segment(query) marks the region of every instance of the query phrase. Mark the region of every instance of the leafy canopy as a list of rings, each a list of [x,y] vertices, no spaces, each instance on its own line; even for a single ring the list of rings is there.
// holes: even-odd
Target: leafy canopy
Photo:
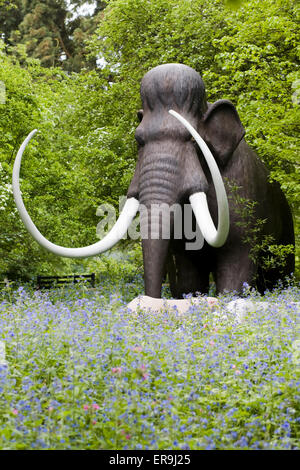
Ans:
[[[32,51],[28,46],[34,38],[24,25],[41,2],[14,0],[15,5],[21,3],[30,9],[18,25],[0,22],[5,41],[0,54],[0,79],[6,87],[6,102],[0,101],[1,225],[0,256],[0,271],[11,275],[29,277],[38,272],[82,269],[73,261],[60,259],[42,250],[28,235],[15,212],[10,187],[12,165],[16,151],[25,136],[34,128],[41,130],[28,147],[22,167],[22,189],[28,210],[41,232],[56,243],[77,246],[94,242],[97,222],[96,209],[101,202],[111,202],[118,208],[118,198],[126,193],[134,171],[137,151],[133,133],[138,123],[136,112],[141,106],[139,94],[140,80],[149,69],[162,63],[179,62],[189,65],[201,74],[205,82],[209,101],[226,98],[235,104],[246,130],[246,139],[271,170],[271,177],[280,183],[294,211],[296,233],[299,233],[299,175],[297,126],[299,121],[299,46],[297,40],[299,13],[299,2],[288,0],[245,0],[233,9],[227,0],[181,0],[113,0],[96,3],[100,15],[93,17],[94,36],[91,30],[74,53],[86,58],[73,67],[70,61],[60,62],[61,48],[48,60],[44,49],[37,53],[41,40],[36,41]],[[51,22],[65,1],[45,3]],[[86,64],[96,59],[101,66],[91,71]],[[45,27],[41,15],[32,30]],[[22,33],[13,40],[15,28]],[[8,5],[2,2],[0,8],[7,10]],[[74,37],[68,33],[74,47]]]

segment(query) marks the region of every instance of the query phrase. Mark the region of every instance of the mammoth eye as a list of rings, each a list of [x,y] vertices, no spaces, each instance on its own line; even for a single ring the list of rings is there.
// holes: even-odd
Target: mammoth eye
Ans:
[[[139,111],[138,109],[137,116],[139,120],[139,122],[141,122],[143,118],[143,109],[140,109]]]

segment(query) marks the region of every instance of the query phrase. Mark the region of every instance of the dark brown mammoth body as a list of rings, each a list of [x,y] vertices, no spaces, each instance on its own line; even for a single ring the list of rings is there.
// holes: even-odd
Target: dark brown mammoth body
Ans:
[[[214,223],[218,220],[215,192],[207,166],[201,153],[188,132],[168,111],[172,108],[188,120],[208,145],[217,163],[224,180],[239,186],[238,195],[248,201],[256,201],[254,218],[265,221],[255,243],[261,242],[264,236],[272,236],[272,245],[294,245],[294,235],[292,215],[285,197],[277,183],[269,183],[267,169],[244,140],[244,130],[235,107],[228,100],[220,100],[210,105],[206,101],[204,84],[199,74],[189,67],[179,64],[166,64],[154,68],[144,76],[141,86],[142,109],[138,114],[141,122],[136,131],[136,137],[139,147],[139,155],[135,173],[128,192],[128,197],[136,197],[142,205],[150,208],[152,204],[188,203],[188,197],[196,192],[206,192],[209,207]],[[251,213],[241,216],[241,210],[234,201],[234,194],[228,194],[230,219],[230,226],[228,238],[222,247],[214,248],[205,243],[202,249],[197,251],[186,251],[185,246],[186,240],[174,240],[154,239],[142,240],[144,266],[145,294],[154,297],[160,297],[163,277],[167,269],[172,295],[178,298],[187,293],[208,292],[210,272],[214,275],[217,291],[232,290],[241,292],[243,283],[254,284],[261,291],[274,286],[278,280],[279,272],[275,269],[266,271],[259,258],[254,262],[250,255],[251,243],[245,241],[254,229]],[[294,269],[294,256],[290,254],[280,272],[281,276],[290,275]]]
[[[280,271],[266,268],[259,253],[253,258],[253,248],[267,241],[276,246],[294,245],[293,219],[288,204],[278,184],[269,182],[267,169],[244,141],[244,130],[234,105],[226,100],[220,100],[210,105],[206,101],[204,84],[199,74],[189,67],[181,64],[167,64],[156,67],[148,72],[142,80],[141,93],[143,108],[138,114],[140,123],[136,131],[139,153],[135,173],[128,191],[128,198],[116,224],[101,241],[82,248],[67,248],[56,245],[46,239],[35,226],[23,203],[20,187],[20,171],[22,155],[28,143],[37,130],[32,131],[23,142],[16,157],[13,172],[13,193],[20,216],[28,230],[40,245],[59,256],[70,257],[82,257],[95,256],[111,248],[123,237],[140,207],[146,209],[141,214],[142,242],[144,266],[145,292],[147,296],[160,297],[163,278],[167,270],[173,296],[180,298],[183,294],[209,291],[209,274],[213,273],[218,293],[227,290],[242,291],[243,283],[254,284],[261,291],[274,286],[279,278],[291,274],[294,269],[294,254],[289,254],[281,265]],[[167,223],[171,228],[171,236],[163,237],[164,219],[151,213],[151,207],[164,205],[168,209],[176,204],[180,209],[187,204],[195,227],[195,217],[205,240],[201,249],[189,250],[185,242],[191,242],[184,229],[182,237],[176,237],[176,217],[169,213]],[[236,190],[230,194],[232,185],[237,185],[239,197],[250,206],[255,200],[254,213],[235,203]],[[264,221],[259,232],[255,231],[258,222]],[[184,227],[187,227],[185,216],[181,215]],[[227,197],[223,182],[228,182]],[[151,227],[151,237],[147,230]]]

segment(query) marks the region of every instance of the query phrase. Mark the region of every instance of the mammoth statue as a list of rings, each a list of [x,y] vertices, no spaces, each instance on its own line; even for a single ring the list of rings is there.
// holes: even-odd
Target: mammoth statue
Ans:
[[[135,135],[138,145],[138,159],[135,172],[127,194],[127,201],[114,227],[101,241],[84,248],[67,248],[58,246],[50,242],[38,231],[24,207],[19,186],[19,172],[23,152],[34,131],[26,138],[17,155],[13,173],[13,192],[20,215],[28,230],[41,245],[56,254],[67,257],[82,257],[93,256],[109,249],[123,237],[140,207],[146,208],[141,215],[141,228],[146,227],[142,241],[144,269],[145,295],[160,298],[164,275],[168,272],[172,296],[179,298],[185,293],[208,292],[210,272],[214,277],[217,293],[226,290],[242,291],[244,281],[257,287],[261,291],[274,286],[279,276],[276,269],[266,269],[264,264],[250,256],[251,246],[249,239],[253,222],[245,220],[245,210],[242,217],[235,201],[225,189],[224,182],[230,182],[239,187],[240,200],[255,201],[255,219],[263,221],[256,243],[270,235],[273,245],[294,245],[294,232],[291,211],[278,183],[270,183],[268,171],[244,140],[244,130],[235,107],[229,100],[219,100],[212,104],[206,101],[204,84],[199,74],[190,67],[180,64],[166,64],[155,67],[144,76],[141,85],[142,109],[137,113],[140,122]],[[184,234],[180,237],[174,237],[174,213],[169,211],[170,237],[162,237],[163,213],[154,216],[150,210],[153,205],[190,207],[194,226],[196,222],[204,239],[198,249],[187,249],[187,240]],[[292,252],[286,257],[280,276],[290,275],[294,268],[294,256]]]

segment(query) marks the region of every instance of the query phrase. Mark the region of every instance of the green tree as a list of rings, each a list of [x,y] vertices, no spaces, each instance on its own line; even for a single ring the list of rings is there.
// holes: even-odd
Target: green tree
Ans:
[[[35,0],[15,0],[8,10],[6,5],[0,6],[0,31],[7,45],[14,46],[11,50],[18,54],[20,44],[25,44],[26,52],[29,56],[40,59],[42,65],[46,67],[59,66],[70,71],[79,71],[81,67],[95,68],[96,58],[91,56],[87,59],[87,52],[85,48],[85,41],[95,30],[97,23],[100,19],[107,2],[101,1],[90,1],[95,7],[94,14],[80,15],[76,14],[77,9],[87,2],[83,0],[75,0],[68,2],[64,0],[49,0],[45,1]]]
[[[85,149],[78,138],[72,133],[73,113],[78,95],[84,93],[77,83],[77,76],[68,76],[59,69],[43,69],[37,60],[28,59],[26,65],[20,66],[13,57],[6,56],[2,47],[0,55],[0,81],[5,83],[6,99],[0,105],[0,164],[0,222],[1,226],[0,243],[0,272],[5,273],[11,278],[32,278],[36,273],[55,272],[72,270],[72,261],[57,257],[39,247],[27,232],[16,211],[11,191],[11,181],[12,167],[16,152],[24,138],[32,129],[38,128],[39,132],[29,145],[24,157],[21,175],[21,188],[27,209],[38,228],[48,238],[59,244],[78,246],[95,242],[96,236],[96,227],[98,220],[96,216],[97,201],[89,167],[84,162],[83,153]]]
[[[8,40],[12,31],[17,29],[22,20],[23,16],[22,7],[22,0],[14,0],[13,2],[9,2],[4,0],[0,0],[0,34],[2,39],[8,43]]]
[[[16,276],[31,276],[38,271],[74,269],[75,262],[58,258],[42,250],[27,233],[14,209],[10,186],[12,165],[15,153],[24,137],[36,126],[41,131],[28,147],[22,167],[22,189],[28,210],[41,232],[58,244],[77,246],[95,242],[96,208],[100,203],[111,202],[118,208],[118,197],[125,194],[134,171],[137,152],[134,135],[138,121],[135,113],[141,106],[139,94],[140,81],[145,72],[160,63],[179,62],[192,66],[204,77],[209,102],[228,97],[236,106],[246,129],[246,139],[270,168],[272,178],[279,181],[293,209],[296,225],[296,233],[299,233],[299,179],[297,150],[298,146],[297,126],[299,110],[298,100],[299,70],[297,36],[299,8],[295,1],[288,0],[245,1],[236,9],[229,8],[229,1],[176,0],[111,0],[105,9],[105,2],[99,2],[92,21],[98,26],[87,47],[86,36],[78,34],[78,46],[74,28],[70,30],[66,18],[67,37],[75,51],[64,61],[59,60],[64,49],[60,46],[46,65],[59,63],[62,67],[43,67],[32,56],[42,59],[46,55],[36,53],[43,38],[37,39],[28,59],[26,50],[39,27],[51,31],[43,16],[33,26],[32,35],[26,27],[15,43],[14,55],[6,40],[6,54],[2,48],[0,59],[0,80],[5,83],[7,95],[5,105],[0,103],[0,160],[1,166],[0,219],[3,230],[0,241],[1,271]],[[86,65],[96,57],[105,59],[107,65],[90,71]],[[41,4],[37,1],[15,0],[31,6]],[[55,1],[42,2],[51,10]],[[75,65],[77,55],[84,54]],[[57,0],[57,6],[65,2]],[[69,73],[80,69],[80,73]]]

